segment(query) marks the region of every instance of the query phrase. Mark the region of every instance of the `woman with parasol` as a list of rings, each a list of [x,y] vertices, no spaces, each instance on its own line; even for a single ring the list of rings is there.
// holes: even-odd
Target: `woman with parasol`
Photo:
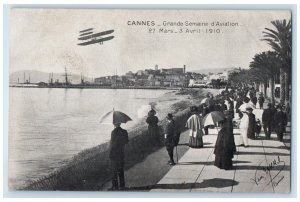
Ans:
[[[249,121],[249,117],[247,111],[247,109],[251,108],[253,109],[256,107],[248,101],[250,101],[250,99],[245,98],[244,103],[239,107],[239,111],[242,113],[242,117],[241,118],[239,127],[240,129],[240,146],[248,147],[248,135]]]

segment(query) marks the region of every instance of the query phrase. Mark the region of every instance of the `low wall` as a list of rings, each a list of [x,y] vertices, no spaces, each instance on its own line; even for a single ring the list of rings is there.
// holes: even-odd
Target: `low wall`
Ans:
[[[67,163],[59,169],[48,176],[31,183],[31,184],[22,190],[88,190],[101,190],[101,188],[105,183],[111,179],[110,163],[108,155],[109,143],[105,143],[98,146],[81,152],[75,156]],[[129,142],[125,149],[125,170],[144,160],[146,156],[160,148],[163,147],[163,142],[161,145],[155,146],[149,144],[149,138],[147,135],[147,126],[144,124],[129,131]],[[183,132],[186,121],[190,114],[189,108],[176,113],[174,119],[180,130]],[[159,122],[159,126],[161,131],[161,140],[163,140],[162,126],[166,123],[165,119]]]

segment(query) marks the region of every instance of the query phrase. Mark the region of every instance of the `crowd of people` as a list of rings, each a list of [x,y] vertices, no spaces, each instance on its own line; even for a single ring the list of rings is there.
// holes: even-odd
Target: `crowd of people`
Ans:
[[[267,107],[265,110],[263,107],[266,100],[262,93],[257,92],[254,88],[245,87],[238,89],[225,89],[219,94],[214,97],[213,95],[208,93],[199,106],[194,106],[190,107],[191,114],[186,123],[186,128],[189,129],[189,147],[194,148],[203,148],[203,136],[209,134],[209,128],[216,127],[220,128],[216,142],[214,151],[215,157],[215,165],[221,169],[232,169],[232,159],[236,151],[236,146],[233,132],[233,128],[239,128],[240,134],[238,146],[247,147],[249,146],[249,139],[253,140],[264,137],[259,137],[262,128],[264,129],[265,139],[269,140],[272,132],[276,133],[278,141],[283,141],[283,134],[284,134],[288,119],[288,113],[289,109],[279,104],[275,108],[275,104],[267,103]],[[170,158],[169,165],[175,165],[173,158],[173,149],[178,143],[180,132],[174,132],[169,129],[171,124],[174,129],[176,124],[173,119],[171,114],[168,114],[166,128],[164,132],[165,136],[165,144]],[[224,115],[222,119],[211,124],[205,124],[206,116],[213,112],[219,112]],[[262,120],[256,117],[252,110],[257,109],[262,110]]]
[[[209,93],[205,96],[207,97],[201,101],[200,105],[190,107],[190,115],[186,122],[185,126],[189,131],[189,147],[194,148],[204,148],[203,135],[209,135],[209,128],[213,128],[217,127],[218,131],[218,136],[214,148],[215,160],[214,165],[221,169],[232,169],[232,160],[237,150],[233,131],[234,128],[239,128],[240,134],[238,146],[244,147],[248,147],[249,143],[248,139],[254,140],[263,137],[259,137],[262,127],[264,131],[266,139],[271,139],[271,132],[276,132],[278,141],[283,141],[283,136],[287,123],[287,112],[289,109],[281,105],[267,104],[267,109],[262,109],[266,100],[262,93],[256,92],[254,88],[245,87],[238,89],[230,89],[226,88],[219,94],[215,96]],[[115,128],[112,132],[111,138],[110,157],[113,169],[113,189],[124,188],[125,184],[124,179],[124,147],[128,140],[128,136],[127,131],[121,128],[119,124],[115,124]],[[166,123],[164,126],[163,136],[164,142],[169,158],[168,164],[172,165],[176,164],[173,157],[174,149],[178,144],[181,132],[174,119],[173,115],[170,112],[166,117]],[[155,144],[160,144],[161,134],[158,124],[159,120],[154,109],[150,109],[146,121],[148,125],[148,135],[151,141],[148,143]],[[263,110],[262,120],[257,119],[253,111],[255,109]],[[213,113],[217,118],[208,124],[208,115]]]

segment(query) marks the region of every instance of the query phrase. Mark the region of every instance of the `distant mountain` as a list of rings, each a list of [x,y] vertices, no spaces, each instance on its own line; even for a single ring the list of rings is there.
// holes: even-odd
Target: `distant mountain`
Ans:
[[[49,82],[50,74],[45,72],[32,70],[22,70],[24,71],[19,71],[11,73],[9,77],[9,82],[10,84],[14,84],[18,83],[18,78],[20,83],[24,83],[24,74],[25,76],[25,81],[28,80],[29,82],[29,75],[30,77],[30,82],[33,83],[44,82],[48,83]],[[69,76],[70,81],[75,84],[81,82],[81,76],[77,74],[73,74],[71,73],[70,72],[71,76]],[[53,80],[56,81],[57,79],[61,82],[63,82],[65,81],[64,72],[60,73],[53,73]],[[87,81],[91,81],[91,78],[85,77],[83,78]]]
[[[195,70],[191,71],[194,72],[204,74],[208,74],[210,72],[215,74],[216,73],[220,73],[225,71],[232,70],[236,68],[239,68],[237,67],[229,67],[227,68],[211,68],[207,69]]]

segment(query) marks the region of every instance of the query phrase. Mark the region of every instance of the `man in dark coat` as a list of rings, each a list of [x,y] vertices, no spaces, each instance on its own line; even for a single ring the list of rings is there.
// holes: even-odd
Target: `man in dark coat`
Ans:
[[[254,105],[255,107],[257,103],[257,97],[254,95],[251,99],[251,101]]]
[[[274,112],[271,108],[272,105],[269,103],[267,104],[268,108],[263,111],[262,118],[262,122],[266,139],[270,139],[271,134],[272,130],[272,127],[274,119]]]
[[[236,101],[236,105],[235,110],[236,108],[236,113],[240,112],[239,111],[239,107],[243,104],[243,99],[240,97],[238,97]]]
[[[227,107],[227,105],[226,105],[224,100],[222,100],[220,101],[220,105],[221,111],[225,112],[224,111],[228,110]]]
[[[252,113],[253,109],[251,108],[247,108],[247,110],[246,108],[249,119],[249,125],[247,135],[247,137],[251,139],[255,139],[255,133],[256,119],[254,114]]]
[[[229,106],[228,110],[230,113],[232,117],[233,119],[234,117],[234,105],[233,98],[230,98],[228,95],[227,99]]]
[[[173,157],[173,152],[175,145],[176,134],[175,125],[175,121],[173,120],[173,116],[172,114],[168,114],[167,117],[167,122],[164,129],[165,139],[165,143],[166,149],[168,153],[170,160],[168,161],[169,165],[175,165],[175,163]]]
[[[128,142],[128,132],[120,127],[121,123],[114,123],[115,129],[112,131],[111,136],[110,144],[109,157],[111,161],[112,169],[112,186],[111,190],[123,189],[125,188],[124,167],[124,157],[125,159],[124,148],[125,146]]]
[[[208,107],[206,107],[208,106],[204,104],[203,106],[202,115],[203,117],[209,113],[210,112]],[[206,126],[204,127],[205,135],[208,135],[208,130],[209,126]]]
[[[261,93],[258,99],[260,109],[263,109],[263,104],[265,100],[262,94]]]
[[[283,134],[285,130],[285,128],[287,124],[287,118],[286,113],[282,111],[282,106],[279,105],[277,108],[279,110],[275,113],[274,117],[274,121],[276,125],[275,126],[275,130],[277,134],[277,139],[282,142],[283,140]]]
[[[277,111],[277,107],[276,109],[275,104],[271,104],[271,108],[270,108],[273,114],[273,120],[274,118],[274,117]],[[276,126],[276,122],[274,121],[272,121],[271,128],[272,126],[272,131],[270,132],[275,132]]]

